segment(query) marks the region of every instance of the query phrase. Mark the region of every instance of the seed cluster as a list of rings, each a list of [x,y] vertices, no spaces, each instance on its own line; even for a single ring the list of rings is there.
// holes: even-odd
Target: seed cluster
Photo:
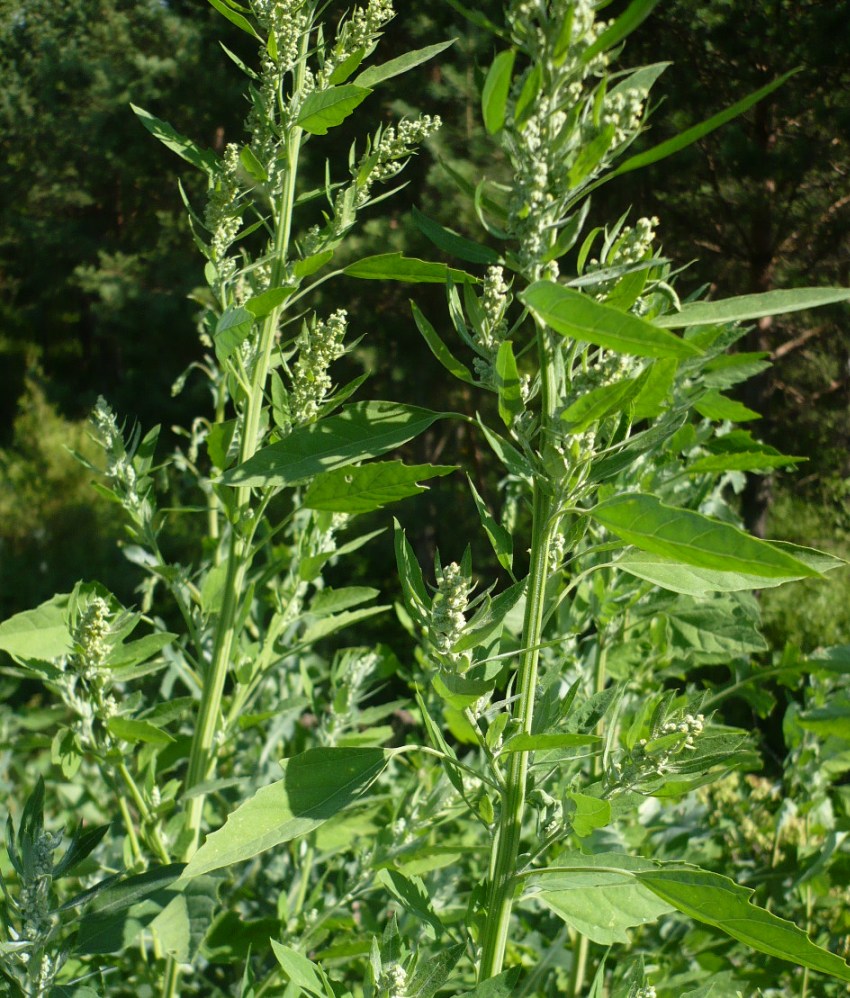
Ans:
[[[339,308],[329,316],[327,320],[315,323],[312,329],[308,328],[300,339],[298,357],[294,365],[292,387],[290,395],[290,417],[295,425],[302,425],[316,419],[323,402],[332,389],[332,381],[328,373],[329,366],[345,353],[344,340],[347,328],[347,311]]]

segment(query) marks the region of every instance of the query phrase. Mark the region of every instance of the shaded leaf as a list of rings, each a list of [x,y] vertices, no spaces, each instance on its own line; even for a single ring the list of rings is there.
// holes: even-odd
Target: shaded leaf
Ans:
[[[506,106],[511,84],[513,69],[516,53],[515,49],[509,49],[499,53],[494,59],[487,74],[482,93],[482,113],[485,127],[490,134],[494,134],[503,128],[506,114]]]
[[[445,283],[449,277],[457,283],[477,282],[477,279],[463,271],[451,268],[445,264],[404,257],[401,252],[392,252],[364,258],[344,268],[343,273],[350,277],[369,280],[395,280],[408,283]]]
[[[685,304],[681,311],[658,317],[655,324],[669,328],[680,328],[690,326],[719,324],[749,320],[833,304],[850,300],[850,288],[814,288],[782,289],[759,294],[739,296],[718,301],[702,301]]]
[[[208,150],[203,150],[190,140],[176,131],[172,126],[141,108],[131,103],[130,107],[137,116],[142,124],[148,131],[168,148],[186,161],[207,173],[211,173],[216,169],[218,161],[216,154]]]
[[[497,251],[468,239],[441,225],[423,214],[414,206],[412,210],[412,217],[417,227],[438,248],[459,259],[476,264],[498,264],[501,258]]]
[[[467,367],[455,357],[444,343],[432,325],[415,303],[411,301],[412,311],[417,327],[425,340],[430,350],[446,370],[459,380],[469,384],[474,384],[475,380]]]
[[[348,84],[311,92],[305,99],[300,109],[296,124],[312,134],[323,135],[346,119],[371,92],[367,87]]]

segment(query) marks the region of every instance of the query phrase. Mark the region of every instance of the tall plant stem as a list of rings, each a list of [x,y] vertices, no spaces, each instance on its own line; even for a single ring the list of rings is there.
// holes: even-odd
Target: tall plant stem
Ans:
[[[523,751],[512,754],[503,795],[499,825],[491,855],[490,876],[478,980],[483,981],[500,973],[503,965],[515,890],[514,877],[519,853],[525,806],[529,754]],[[550,546],[555,520],[556,501],[548,480],[541,477],[534,481],[531,553],[523,628],[522,653],[517,678],[518,698],[514,716],[522,734],[532,734],[539,657],[543,626]],[[541,423],[545,434],[555,406],[555,376],[551,361],[552,344],[548,330],[538,327],[542,404]],[[542,447],[547,450],[546,436]]]
[[[204,680],[197,724],[191,749],[186,788],[191,790],[210,778],[215,768],[215,745],[221,722],[221,707],[227,672],[232,659],[240,601],[251,565],[252,529],[241,530],[242,525],[251,523],[251,490],[246,486],[236,490],[222,606],[217,622],[211,662]],[[276,308],[267,317],[261,330],[256,361],[244,413],[240,446],[239,461],[243,463],[253,456],[260,444],[260,423],[265,400],[265,388],[269,373],[280,313]],[[302,135],[302,130],[294,126],[289,136],[286,174],[276,221],[274,257],[270,287],[281,285],[288,254],[296,187],[297,167]],[[205,794],[197,794],[190,800],[187,823],[190,832],[187,859],[198,848]],[[295,82],[296,89],[301,84],[298,76]]]

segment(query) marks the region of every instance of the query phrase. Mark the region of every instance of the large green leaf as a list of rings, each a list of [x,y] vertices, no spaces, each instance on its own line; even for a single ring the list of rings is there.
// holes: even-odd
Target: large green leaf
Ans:
[[[717,301],[701,301],[685,304],[680,311],[659,317],[655,321],[657,325],[669,328],[681,328],[690,326],[709,325],[751,320],[758,318],[808,309],[850,300],[850,289],[842,288],[813,287],[777,290],[760,294],[745,295]]]
[[[315,475],[381,455],[400,446],[416,436],[437,420],[447,415],[416,407],[385,401],[352,403],[337,414],[296,429],[285,438],[260,450],[248,461],[224,474],[222,482],[234,486],[284,486],[303,481]]]
[[[651,890],[636,881],[635,875],[638,871],[654,869],[650,862],[615,853],[593,855],[569,854],[559,857],[558,871],[536,873],[527,883],[523,898],[533,897],[541,901],[574,929],[594,942],[604,945],[629,942],[626,929],[648,923],[671,911],[674,906],[662,900]],[[570,872],[560,872],[566,867]]]
[[[730,572],[738,572],[763,578],[818,577],[821,573],[774,545],[758,539],[731,525],[692,511],[666,505],[653,496],[639,493],[630,493],[617,496],[598,505],[590,511],[590,515],[614,534],[642,550],[663,556],[687,565]]]
[[[728,592],[759,589],[776,587],[805,577],[798,572],[791,574],[769,578],[739,571],[702,568],[682,564],[672,559],[659,555],[640,551],[628,550],[617,562],[617,567],[628,573],[671,591],[694,596],[703,596],[712,592]],[[847,565],[844,561],[831,555],[783,542],[773,542],[773,546],[787,553],[813,570],[822,574]]]
[[[444,284],[450,276],[455,283],[477,282],[477,279],[463,271],[449,267],[445,264],[404,257],[401,252],[392,252],[364,258],[346,267],[343,272],[346,276],[368,280],[394,280],[409,283],[433,283]]]
[[[388,754],[380,748],[314,748],[283,762],[284,778],[261,789],[229,815],[224,826],[210,835],[186,867],[182,879],[189,879],[246,860],[280,844],[306,835],[364,794],[387,764]]]
[[[537,281],[519,295],[520,300],[553,329],[563,335],[622,353],[636,356],[686,358],[701,354],[699,349],[687,341],[681,339],[628,312],[623,312],[597,302],[591,297],[551,281]]]
[[[34,609],[19,613],[0,624],[0,651],[22,660],[33,659],[47,662],[71,652],[72,646],[66,618],[68,599],[68,594],[58,594]]]
[[[296,122],[300,127],[312,134],[323,135],[346,119],[371,92],[368,88],[350,84],[314,91],[307,96],[302,105]]]
[[[423,214],[414,206],[412,210],[412,217],[418,229],[440,249],[454,257],[469,262],[477,264],[497,264],[500,260],[500,256],[497,251],[468,239],[441,225]]]
[[[400,461],[370,463],[354,468],[341,468],[327,472],[313,479],[303,499],[303,504],[308,508],[338,512],[361,513],[379,509],[388,504],[426,491],[426,487],[419,484],[422,479],[447,475],[456,470],[456,466],[405,465]]]
[[[484,123],[488,132],[492,134],[498,132],[504,125],[506,113],[506,106],[511,84],[511,81],[516,52],[513,48],[498,53],[488,71],[482,92],[482,111]]]
[[[850,967],[844,960],[813,943],[802,930],[792,923],[751,904],[752,890],[740,886],[722,875],[702,870],[659,870],[636,871],[636,878],[661,899],[696,920],[715,927],[760,952],[850,982]]]
[[[207,173],[211,173],[216,167],[219,158],[212,152],[208,150],[203,150],[190,140],[176,131],[172,126],[141,108],[131,103],[131,108],[145,128],[169,149],[188,162]]]
[[[361,87],[372,88],[379,83],[396,76],[402,74],[434,57],[454,44],[455,38],[415,50],[381,64],[368,68],[362,72],[354,79],[353,83]]]

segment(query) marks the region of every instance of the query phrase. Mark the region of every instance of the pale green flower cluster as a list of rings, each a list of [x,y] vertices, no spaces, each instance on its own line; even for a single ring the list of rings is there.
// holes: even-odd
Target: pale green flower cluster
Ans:
[[[407,983],[407,974],[404,968],[399,964],[394,962],[389,964],[384,968],[377,985],[379,990],[388,992],[390,998],[405,998],[406,987]]]
[[[110,609],[108,603],[102,597],[94,597],[83,612],[77,624],[73,637],[76,649],[73,660],[76,670],[87,680],[92,679],[104,664],[111,650],[111,643],[107,640],[110,630]]]
[[[460,666],[465,660],[465,656],[459,653],[453,653],[452,648],[462,635],[466,624],[465,613],[467,609],[471,587],[470,581],[457,563],[453,562],[437,570],[437,590],[433,598],[429,628],[429,640],[437,652],[455,666]]]
[[[326,320],[315,324],[312,329],[307,329],[300,339],[298,356],[293,369],[292,387],[290,395],[290,417],[295,425],[300,425],[309,422],[316,418],[323,402],[333,387],[328,371],[330,365],[345,353],[344,340],[347,328],[347,311],[339,308]]]
[[[277,65],[280,71],[284,72],[292,68],[298,60],[299,45],[304,32],[308,25],[308,14],[306,9],[306,0],[251,0],[254,13],[261,25],[267,29],[274,38],[277,57]]]
[[[637,89],[629,89],[624,91],[617,91],[607,96],[605,100],[601,116],[601,123],[603,127],[614,126],[614,132],[613,145],[620,145],[636,131],[640,123],[643,112],[644,98]]]
[[[241,187],[238,177],[239,163],[239,147],[234,143],[229,143],[225,149],[218,172],[210,192],[205,214],[205,225],[212,234],[210,242],[210,255],[217,268],[220,279],[225,280],[231,277],[236,267],[235,261],[227,259],[227,253],[238,233],[242,223],[242,213],[239,206]]]
[[[103,397],[99,397],[91,416],[91,424],[104,450],[107,460],[106,475],[125,508],[139,523],[148,522],[152,515],[150,503],[145,494],[140,491],[138,477],[130,456],[127,452],[122,434],[114,414]]]
[[[391,0],[371,0],[365,7],[357,7],[350,16],[341,26],[332,52],[326,55],[319,77],[319,86],[327,85],[335,69],[358,50],[370,48],[383,27],[395,15]]]

